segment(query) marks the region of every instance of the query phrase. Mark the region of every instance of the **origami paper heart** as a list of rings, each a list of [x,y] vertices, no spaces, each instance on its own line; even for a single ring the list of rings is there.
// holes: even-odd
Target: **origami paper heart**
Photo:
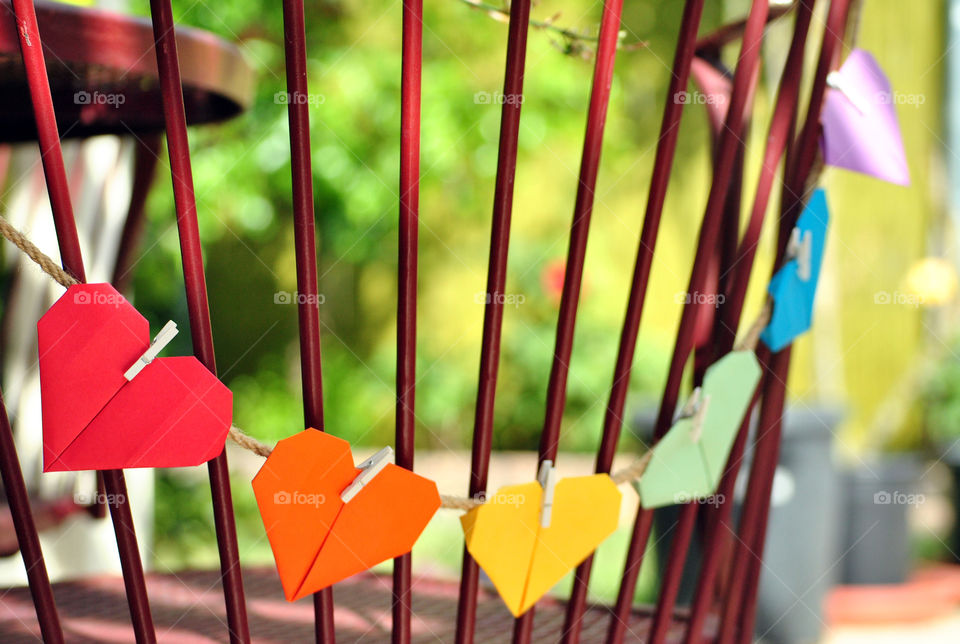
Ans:
[[[829,214],[825,193],[822,189],[818,189],[811,196],[794,229],[794,239],[807,246],[805,259],[797,256],[786,262],[774,276],[767,289],[774,301],[771,320],[761,335],[761,340],[774,352],[778,352],[811,327],[815,296],[823,258]],[[801,261],[809,263],[806,271],[801,270]]]
[[[44,450],[44,471],[101,470],[146,467],[173,467],[197,465],[216,457],[222,450],[232,419],[232,393],[194,357],[154,358],[129,383],[123,375],[150,347],[148,321],[110,284],[79,284],[72,286],[38,321],[38,340]]]
[[[707,369],[701,389],[700,402],[702,412],[699,416],[700,426],[696,426],[696,416],[679,419],[653,448],[651,459],[641,478],[635,483],[643,508],[655,508],[707,497],[715,492],[729,456],[730,450],[761,375],[761,370],[752,352],[739,351],[728,354]]]
[[[621,494],[608,475],[597,475],[562,479],[556,484],[549,527],[540,527],[540,516],[543,488],[536,482],[504,487],[485,503],[462,516],[461,521],[468,551],[489,576],[512,614],[517,617],[524,613],[569,572],[579,564],[617,528]]]
[[[313,593],[382,562],[409,552],[423,530],[441,504],[435,482],[390,463],[372,478],[353,499],[344,504],[340,495],[362,472],[353,463],[349,442],[316,430],[308,429],[278,443],[253,480],[254,493],[274,556],[286,599],[292,601]]]
[[[840,68],[830,79],[837,88],[829,90],[825,99],[821,116],[823,135],[821,143],[825,162],[829,165],[845,168],[906,187],[910,183],[909,170],[897,119],[891,86],[876,60],[867,51],[855,49]]]

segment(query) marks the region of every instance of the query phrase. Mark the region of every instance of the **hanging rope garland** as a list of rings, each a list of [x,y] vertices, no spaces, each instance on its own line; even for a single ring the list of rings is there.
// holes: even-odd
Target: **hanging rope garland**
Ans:
[[[64,270],[59,264],[43,252],[21,232],[14,227],[6,218],[0,215],[0,234],[20,250],[46,274],[66,289],[81,282]],[[769,322],[772,310],[771,302],[768,298],[758,316],[735,347],[734,351],[751,351],[755,349],[761,333]],[[273,450],[271,446],[252,437],[233,424],[228,431],[228,438],[240,447],[265,458],[269,457]],[[611,474],[611,478],[615,484],[619,485],[639,480],[648,466],[653,453],[651,449],[637,459],[630,465]],[[443,508],[468,511],[484,503],[480,499],[452,495],[440,494]]]

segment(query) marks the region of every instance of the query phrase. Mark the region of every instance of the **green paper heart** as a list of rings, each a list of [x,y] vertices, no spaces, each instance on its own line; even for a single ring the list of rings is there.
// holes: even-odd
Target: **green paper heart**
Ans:
[[[662,507],[711,496],[716,490],[738,430],[759,381],[761,370],[753,353],[748,351],[739,351],[730,353],[707,369],[701,389],[700,401],[703,406],[699,431],[696,427],[695,416],[679,419],[654,447],[651,459],[641,478],[635,484],[644,508]]]

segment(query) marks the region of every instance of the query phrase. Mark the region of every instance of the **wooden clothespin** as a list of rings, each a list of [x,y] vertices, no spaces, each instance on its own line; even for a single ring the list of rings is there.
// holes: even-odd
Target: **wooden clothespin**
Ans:
[[[682,419],[693,417],[700,405],[701,389],[700,387],[695,387],[690,396],[674,419],[674,423]]]
[[[357,466],[362,472],[340,493],[341,499],[344,503],[348,503],[353,498],[381,471],[392,461],[393,455],[393,449],[388,446],[378,451],[378,452]]]
[[[556,470],[551,460],[544,460],[541,464],[538,474],[538,481],[543,489],[543,492],[540,517],[540,524],[542,528],[550,528],[552,508],[556,483]]]
[[[798,228],[794,228],[791,234],[787,249],[787,256],[791,258],[795,258],[797,262],[797,275],[802,281],[806,282],[810,280],[811,276],[812,247],[813,239],[813,230],[807,230],[803,235]]]
[[[708,395],[704,396],[700,387],[696,387],[692,392],[690,397],[681,409],[674,422],[684,419],[692,419],[692,429],[691,436],[695,443],[700,439],[702,425],[705,418],[710,396]]]
[[[857,110],[861,115],[866,114],[869,109],[869,105],[865,102],[864,97],[860,96],[856,91],[852,90],[839,72],[834,71],[829,73],[826,80],[827,86],[840,92]]]
[[[710,400],[710,395],[703,395],[691,417],[692,426],[690,436],[694,442],[698,442],[702,436],[702,430]]]
[[[150,346],[124,374],[126,380],[131,381],[142,369],[156,358],[160,351],[177,335],[178,331],[176,323],[169,320],[157,334]]]

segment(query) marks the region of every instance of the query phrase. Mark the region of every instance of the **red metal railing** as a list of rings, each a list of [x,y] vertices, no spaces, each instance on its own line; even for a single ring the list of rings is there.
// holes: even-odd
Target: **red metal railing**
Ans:
[[[746,232],[737,240],[746,127],[757,80],[764,29],[772,15],[768,0],[753,0],[746,22],[696,41],[704,0],[685,1],[643,224],[595,470],[609,473],[623,424],[624,407],[650,272],[685,101],[675,98],[686,89],[694,55],[712,53],[742,30],[742,39],[725,120],[716,141],[713,175],[687,291],[726,295],[714,319],[709,343],[697,342],[694,334],[701,308],[692,297],[684,308],[654,431],[656,438],[668,431],[679,399],[682,374],[692,352],[698,350],[697,371],[733,349],[760,231],[781,159],[785,166],[776,266],[782,262],[788,237],[806,197],[816,162],[819,117],[828,72],[836,66],[851,0],[831,0],[823,42],[802,130],[793,142],[804,55],[815,0],[798,0],[792,41],[781,79]],[[688,644],[702,641],[707,615],[720,612],[719,642],[746,642],[751,636],[772,479],[778,453],[790,348],[773,355],[761,347],[756,353],[766,372],[753,402],[760,401],[757,436],[746,501],[737,531],[731,526],[731,493],[747,443],[750,412],[740,428],[719,490],[721,503],[706,512],[706,545],[685,638]],[[423,0],[403,0],[399,213],[399,248],[396,454],[398,465],[413,469],[415,424],[417,253]],[[622,0],[606,0],[603,10],[539,453],[539,462],[557,457],[580,290],[620,25]],[[198,228],[181,81],[170,0],[150,0],[193,344],[197,357],[215,374],[216,368]],[[13,0],[63,267],[82,282],[83,263],[67,185],[54,110],[32,0]],[[59,643],[63,638],[5,411],[0,417],[0,465],[44,640]],[[288,100],[298,293],[318,296],[318,282],[307,100]],[[522,100],[503,101],[487,282],[489,294],[502,294],[505,285]],[[225,452],[208,464],[230,640],[250,641]],[[486,492],[503,316],[503,298],[486,298],[469,493]],[[102,472],[107,492],[118,501],[110,504],[134,631],[139,643],[156,640],[122,471]],[[318,297],[298,297],[298,308],[305,427],[324,430]],[[661,644],[675,620],[675,603],[700,505],[690,502],[680,512],[647,641]],[[623,641],[640,567],[652,526],[652,512],[640,508],[635,521],[616,603],[612,610],[607,642]],[[134,194],[115,272],[117,283],[127,279],[159,144],[152,138],[139,146]],[[283,0],[287,90],[291,95],[308,97],[303,0]],[[511,3],[503,94],[508,97],[522,96],[530,0]],[[393,642],[405,643],[411,640],[411,561],[409,553],[394,561]],[[465,549],[457,618],[457,642],[473,642],[479,569]],[[560,639],[568,644],[579,641],[592,565],[590,557],[578,567]],[[329,588],[315,595],[316,641],[334,642],[333,593]],[[533,608],[514,622],[513,641],[528,642],[533,631]],[[726,587],[718,594],[718,582],[733,535],[737,538]],[[710,261],[718,259],[720,272],[711,274]]]

